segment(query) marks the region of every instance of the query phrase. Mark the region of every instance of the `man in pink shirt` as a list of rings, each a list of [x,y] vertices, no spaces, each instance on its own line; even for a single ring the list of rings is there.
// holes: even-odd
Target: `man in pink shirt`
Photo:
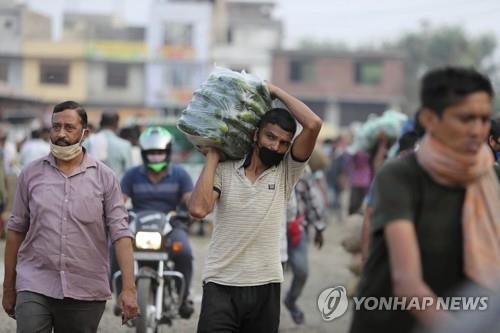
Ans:
[[[87,116],[85,110],[77,103],[69,101],[55,105],[52,117],[50,154],[29,164],[19,176],[12,214],[8,222],[8,236],[5,252],[5,273],[2,304],[8,315],[16,319],[18,332],[57,332],[97,332],[97,328],[105,306],[105,301],[111,297],[108,278],[108,239],[113,242],[123,277],[123,290],[120,296],[120,303],[125,321],[134,318],[137,314],[136,292],[134,278],[131,239],[127,223],[127,212],[124,206],[118,180],[111,169],[85,152],[81,145],[87,134]]]

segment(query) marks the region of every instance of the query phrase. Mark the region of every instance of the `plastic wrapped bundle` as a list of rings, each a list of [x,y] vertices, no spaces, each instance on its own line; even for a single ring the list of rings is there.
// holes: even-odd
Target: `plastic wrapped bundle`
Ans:
[[[219,149],[227,159],[240,159],[248,152],[252,145],[252,136],[261,117],[271,108],[272,100],[267,88],[263,81],[252,75],[243,72],[239,73],[225,68],[216,67],[207,80],[194,93],[191,101],[177,122],[177,126],[196,147],[211,146]]]
[[[401,113],[393,110],[387,110],[380,116],[373,115],[369,117],[356,134],[352,145],[348,147],[348,151],[351,155],[361,150],[368,152],[376,145],[377,139],[381,133],[384,133],[389,140],[394,141],[401,135],[403,125],[408,119],[407,115]]]

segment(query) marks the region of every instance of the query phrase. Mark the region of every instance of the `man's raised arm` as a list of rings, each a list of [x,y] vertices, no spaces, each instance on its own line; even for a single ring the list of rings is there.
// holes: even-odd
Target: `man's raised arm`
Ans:
[[[322,121],[308,106],[282,89],[276,86],[271,83],[267,82],[267,86],[272,97],[278,98],[287,108],[292,115],[300,124],[303,128],[302,132],[295,139],[292,146],[292,155],[297,160],[304,161],[309,158],[313,150],[322,125]]]

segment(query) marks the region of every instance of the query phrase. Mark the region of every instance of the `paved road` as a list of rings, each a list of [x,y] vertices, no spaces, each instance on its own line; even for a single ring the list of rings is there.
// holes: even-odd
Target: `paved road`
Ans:
[[[340,333],[347,332],[350,320],[349,313],[331,322],[323,322],[317,307],[317,298],[321,291],[328,287],[347,284],[351,276],[347,268],[350,257],[341,247],[340,242],[347,230],[344,226],[332,221],[325,234],[326,243],[321,251],[310,246],[310,260],[311,274],[298,305],[305,311],[306,321],[305,325],[298,326],[293,323],[286,309],[282,306],[280,332],[311,333],[335,332]],[[189,320],[177,320],[172,327],[162,327],[161,332],[195,332],[197,317],[201,300],[201,280],[200,276],[203,265],[204,256],[208,248],[209,237],[192,236],[192,244],[195,255],[195,266],[192,290],[196,307],[195,316]],[[99,328],[99,333],[113,333],[120,332],[133,333],[134,329],[120,327],[120,319],[112,314],[112,302],[108,302],[107,307]],[[4,312],[0,310],[0,333],[15,333],[15,321],[7,317]],[[289,286],[291,276],[288,271],[285,275],[284,291]],[[4,244],[3,240],[0,244],[0,261],[3,260]],[[3,261],[0,270],[0,277],[3,282]]]

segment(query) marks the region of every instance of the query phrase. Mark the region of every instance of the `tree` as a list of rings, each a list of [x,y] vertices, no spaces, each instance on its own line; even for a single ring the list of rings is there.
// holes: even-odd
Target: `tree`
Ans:
[[[493,58],[497,42],[495,36],[491,34],[486,34],[474,37],[468,36],[460,26],[446,26],[434,27],[424,22],[418,30],[404,34],[395,42],[386,44],[385,47],[403,54],[405,58],[404,62],[405,82],[404,90],[406,101],[404,107],[406,111],[412,113],[419,105],[418,95],[420,77],[428,70],[433,68],[447,65],[472,66],[490,77],[493,81],[497,81],[497,67]]]

